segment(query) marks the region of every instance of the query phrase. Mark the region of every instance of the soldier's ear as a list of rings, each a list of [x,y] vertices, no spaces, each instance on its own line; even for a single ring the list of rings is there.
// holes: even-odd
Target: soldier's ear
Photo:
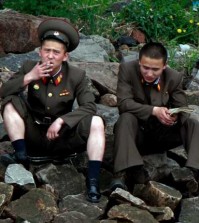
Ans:
[[[163,68],[164,69],[167,67],[168,63],[166,62]]]
[[[69,57],[68,51],[67,53],[66,51],[63,59],[63,61],[67,61]]]

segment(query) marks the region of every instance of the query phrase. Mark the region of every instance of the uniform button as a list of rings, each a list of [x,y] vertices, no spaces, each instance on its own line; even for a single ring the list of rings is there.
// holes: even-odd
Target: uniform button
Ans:
[[[52,93],[48,93],[48,97],[52,97],[53,94]]]
[[[47,107],[47,110],[50,110],[50,107]]]

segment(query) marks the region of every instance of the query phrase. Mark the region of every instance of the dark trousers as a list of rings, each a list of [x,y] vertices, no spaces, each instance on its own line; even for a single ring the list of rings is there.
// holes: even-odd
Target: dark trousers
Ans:
[[[24,121],[25,125],[25,139],[27,148],[27,152],[29,156],[66,156],[74,153],[78,153],[86,150],[87,140],[89,136],[91,123],[92,119],[92,115],[89,115],[82,119],[75,127],[71,129],[65,125],[60,131],[60,135],[57,139],[49,141],[46,136],[47,130],[50,125],[48,124],[37,124],[29,108],[25,102],[21,97],[17,96],[11,96],[4,99],[2,105],[2,109],[7,103],[11,102],[14,106],[17,111]]]
[[[129,113],[122,113],[119,118],[115,125],[114,131],[115,135],[114,146],[114,171],[116,172],[127,169],[127,168],[139,165],[143,165],[142,155],[157,153],[161,153],[167,150],[175,147],[179,145],[183,144],[188,153],[187,166],[193,167],[199,169],[199,148],[198,144],[199,140],[199,122],[193,118],[188,118],[183,125],[177,124],[173,126],[169,127],[163,125],[154,117],[149,118],[148,122],[142,122],[136,118],[133,114]]]
[[[28,155],[33,156],[66,156],[74,153],[78,153],[82,152],[86,150],[87,140],[90,132],[90,128],[92,117],[93,116],[87,116],[87,117],[81,120],[78,124],[78,125],[71,129],[70,130],[67,126],[63,126],[59,133],[59,137],[54,140],[49,141],[46,136],[47,130],[49,126],[50,125],[39,125],[34,122],[34,120],[29,119],[26,123],[26,134],[25,138],[26,142]]]

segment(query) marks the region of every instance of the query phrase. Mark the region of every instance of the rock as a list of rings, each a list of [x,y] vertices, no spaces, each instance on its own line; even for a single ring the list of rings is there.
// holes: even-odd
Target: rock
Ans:
[[[35,48],[39,46],[39,41],[37,35],[37,28],[40,23],[43,19],[35,16],[22,14],[18,12],[10,10],[4,10],[0,10],[0,31],[1,35],[0,48],[0,54],[2,54],[12,52],[19,53],[23,53],[34,50]]]
[[[118,38],[117,42],[118,46],[120,46],[125,45],[129,47],[136,46],[137,44],[137,43],[134,39],[133,37],[129,36],[122,35],[122,36]]]
[[[144,166],[143,168],[139,168],[135,169],[132,170],[131,173],[132,178],[135,182],[140,184],[145,183],[151,180],[157,181],[161,181],[160,180],[168,177],[172,169],[179,166],[174,160],[168,158],[165,152],[161,154],[155,154],[147,155],[143,156]]]
[[[147,223],[158,223],[158,222],[148,211],[139,209],[139,208],[131,206],[130,204],[119,204],[121,205],[116,205],[109,210],[108,213],[108,217],[112,219],[116,219],[120,220],[120,219],[124,221],[125,220],[129,222],[146,222],[146,218],[147,219]]]
[[[179,146],[168,151],[167,152],[167,156],[172,159],[176,161],[180,166],[184,166],[186,162],[187,158],[187,153],[183,146],[181,146],[183,145]]]
[[[80,194],[78,195],[68,195],[61,200],[59,207],[62,213],[63,212],[66,210],[69,211],[77,211],[82,213],[87,216],[88,219],[92,220],[97,219],[101,216],[102,216],[105,210],[108,201],[106,197],[102,197],[100,203],[93,204],[87,201],[86,200],[84,195]]]
[[[87,76],[92,80],[94,85],[98,90],[101,96],[107,93],[116,94],[117,78],[117,76],[119,68],[119,63],[112,63],[114,62],[106,63],[97,63],[91,62],[93,63],[87,62],[72,62],[71,64],[80,68],[86,71]]]
[[[110,41],[110,40],[98,35],[92,35],[88,36],[96,43],[100,45],[99,46],[103,48],[109,56],[110,56],[114,55],[115,51],[115,49],[113,45]]]
[[[80,212],[76,211],[69,211],[61,213],[56,216],[55,217],[53,221],[53,223],[81,223],[79,222],[84,223],[92,223],[93,221],[89,219],[88,218],[86,215]]]
[[[139,198],[134,196],[130,193],[127,191],[120,188],[116,188],[116,190],[111,193],[110,197],[121,201],[122,199],[125,202],[129,202],[133,206],[141,207],[143,209],[147,209],[145,202]]]
[[[174,219],[174,213],[171,209],[170,207],[154,207],[148,206],[149,209],[148,209],[151,214],[155,217],[155,219],[161,222],[164,221],[168,221]]]
[[[187,96],[187,98],[188,104],[195,105],[199,105],[199,90],[186,90],[185,92]]]
[[[2,203],[1,201],[1,205],[0,203],[1,207],[6,204],[6,205],[10,202],[13,195],[13,193],[14,187],[11,185],[1,182],[0,183],[0,194],[3,195],[4,195],[4,199]]]
[[[36,172],[36,175],[38,179],[38,181],[44,184],[50,184],[55,190],[59,192],[59,197],[62,198],[68,195],[73,194],[77,194],[82,193],[85,189],[85,180],[84,176],[80,173],[79,174],[73,165],[64,165],[56,166],[52,164],[48,164],[50,165],[44,165],[41,169]]]
[[[187,44],[179,44],[180,50],[184,53],[186,53],[191,50],[191,46]]]
[[[5,137],[4,137],[6,140],[0,143],[0,150],[2,153],[13,152],[13,148],[10,141],[9,142],[9,138]]]
[[[33,60],[37,61],[39,60],[39,56],[37,50],[32,51],[27,53],[16,54],[10,53],[5,57],[0,58],[0,67],[3,67],[8,69],[10,71],[4,71],[2,75],[1,76],[3,81],[4,81],[8,80],[9,76],[12,76],[14,72],[17,72],[20,68],[26,59],[27,60]]]
[[[194,197],[196,198],[191,198],[183,199],[182,201],[181,210],[179,218],[180,223],[198,223],[199,215],[198,209],[199,207],[199,197]]]
[[[198,182],[195,180],[193,172],[189,169],[185,167],[181,168],[174,168],[171,172],[171,176],[173,180],[175,183],[176,188],[183,192],[183,190],[187,192],[192,193],[197,192],[198,188]]]
[[[12,184],[17,184],[23,186],[31,187],[35,187],[35,182],[33,176],[31,172],[26,170],[23,166],[24,165],[18,164],[10,164],[7,168],[5,174],[5,183]]]
[[[106,94],[102,96],[101,97],[99,103],[100,103],[104,105],[112,107],[116,107],[117,105],[117,97],[113,94]]]
[[[146,39],[145,35],[141,30],[137,29],[133,29],[131,33],[131,36],[139,43],[146,43]]]
[[[116,220],[111,220],[107,219],[109,220],[100,220],[100,223],[118,223],[118,221]]]
[[[83,62],[81,61],[88,62],[107,62],[109,61],[109,57],[106,51],[98,44],[94,42],[94,40],[88,37],[89,38],[81,39],[80,38],[80,43],[76,49],[74,51],[70,52],[69,59],[71,61],[76,61]]]
[[[139,55],[138,56],[138,52],[133,51],[129,50],[122,49],[121,51],[120,49],[121,58],[121,62],[126,62],[130,61],[137,60]]]
[[[35,188],[37,189],[33,189],[24,195],[19,199],[11,202],[8,207],[10,210],[10,214],[11,214],[17,218],[20,218],[28,221],[32,223],[42,223],[51,222],[56,214],[58,213],[58,208],[56,202],[53,195],[51,193],[44,191],[46,190]]]
[[[186,181],[185,182],[190,180],[193,179],[194,176],[193,173],[189,168],[184,167],[182,168],[174,168],[171,172],[171,174],[175,182],[182,182]]]
[[[138,185],[135,185],[134,194],[136,196],[142,199],[149,205],[153,206],[164,207],[168,206],[169,207],[173,210],[175,210],[175,209],[181,200],[182,198],[182,196],[180,192],[174,188],[168,186],[154,181],[149,181],[145,187],[144,185],[141,189]]]
[[[0,142],[3,141],[3,138],[6,137],[7,134],[5,129],[3,125],[3,119],[2,119],[2,122],[0,122]],[[1,108],[1,107],[0,107]],[[0,110],[1,110],[1,109]]]
[[[188,90],[194,91],[198,91],[199,89],[199,84],[198,86],[199,80],[199,69],[197,73],[196,74],[196,76],[194,73],[195,76],[191,81],[188,86]]]

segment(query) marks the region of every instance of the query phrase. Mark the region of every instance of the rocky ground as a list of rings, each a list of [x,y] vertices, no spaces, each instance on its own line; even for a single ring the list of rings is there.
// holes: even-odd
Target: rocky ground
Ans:
[[[108,60],[116,52],[110,41],[99,36],[85,36],[81,34],[80,44],[76,50],[70,54],[70,63],[85,70],[87,74],[90,88],[95,94],[99,114],[103,116],[106,121],[106,151],[101,172],[100,186],[102,194],[102,198],[99,204],[91,204],[85,200],[85,178],[87,167],[87,154],[83,153],[73,157],[69,157],[64,163],[58,163],[54,161],[44,164],[32,163],[29,172],[20,165],[16,164],[9,165],[7,168],[0,163],[0,223],[24,222],[39,223],[88,223],[92,222],[107,223],[127,222],[152,223],[163,222],[174,223],[198,223],[199,219],[198,207],[199,209],[198,185],[192,172],[184,166],[187,158],[187,154],[182,146],[172,149],[166,153],[144,156],[145,167],[142,171],[134,172],[131,179],[128,179],[129,191],[118,189],[112,192],[109,189],[112,176],[113,127],[118,117],[118,111],[116,107],[116,86],[119,63]],[[0,11],[1,46],[0,69],[0,83],[7,81],[26,59],[38,59],[37,49],[38,45],[34,31],[42,18],[30,16],[8,11]],[[190,108],[194,108],[193,115],[199,120],[199,101],[198,70],[194,68],[191,80],[186,91]],[[122,61],[137,59],[139,45],[128,49],[121,47],[119,53]],[[0,152],[12,151],[11,144],[6,135],[1,118],[0,121]],[[14,27],[12,32],[2,27]],[[12,36],[12,41],[8,42],[8,36]],[[132,182],[136,183],[134,187],[130,186]],[[75,104],[74,108],[79,105]],[[30,30],[32,32],[24,32]]]

